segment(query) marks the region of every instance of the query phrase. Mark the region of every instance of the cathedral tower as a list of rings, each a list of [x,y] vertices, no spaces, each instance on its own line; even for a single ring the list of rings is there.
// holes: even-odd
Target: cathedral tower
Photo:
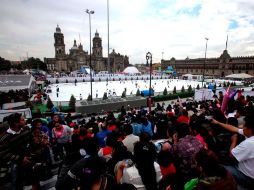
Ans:
[[[99,38],[99,34],[96,30],[95,37],[93,38],[93,42],[92,55],[95,57],[102,57],[102,41],[100,37]]]
[[[55,44],[54,42],[55,50],[55,58],[64,58],[66,54],[65,55],[65,51],[64,36],[62,32],[61,34],[61,30],[59,26],[57,24],[56,31],[54,34]]]

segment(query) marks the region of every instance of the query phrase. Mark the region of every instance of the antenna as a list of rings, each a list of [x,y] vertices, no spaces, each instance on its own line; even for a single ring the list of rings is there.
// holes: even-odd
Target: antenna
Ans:
[[[227,35],[226,46],[225,50],[227,50],[228,40],[228,33]]]

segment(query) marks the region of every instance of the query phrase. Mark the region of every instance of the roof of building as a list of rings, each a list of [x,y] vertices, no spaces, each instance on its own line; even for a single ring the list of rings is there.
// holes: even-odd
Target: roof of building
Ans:
[[[136,73],[140,73],[136,67],[132,66],[125,68],[123,72],[126,73],[130,73],[131,74]]]
[[[228,78],[243,79],[254,78],[254,76],[244,73],[239,73],[235,74],[228,75],[224,78]]]
[[[0,75],[0,91],[18,90],[30,88],[28,87],[30,86],[32,81],[35,81],[34,77],[31,75]]]

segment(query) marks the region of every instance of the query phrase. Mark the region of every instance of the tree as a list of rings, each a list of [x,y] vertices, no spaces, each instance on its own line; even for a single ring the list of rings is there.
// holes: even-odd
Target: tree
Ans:
[[[203,88],[206,88],[206,84],[204,84]]]
[[[38,69],[46,71],[47,69],[47,67],[45,63],[43,62],[38,58],[31,57],[29,58],[27,59],[29,60],[22,61],[21,64],[23,69]]]
[[[59,82],[57,78],[56,80],[56,84],[60,83]]]
[[[221,83],[220,82],[219,87],[222,87]]]
[[[75,99],[74,95],[71,95],[69,103],[69,107],[73,110],[75,110],[76,97]]]
[[[66,83],[68,83],[68,79],[66,79]]]
[[[102,99],[104,100],[108,99],[107,95],[107,91],[106,93],[105,91]]]
[[[223,83],[223,87],[226,87],[227,86],[225,80]]]
[[[200,88],[199,83],[196,87],[197,90],[201,89]]]
[[[166,86],[163,92],[163,95],[167,95],[168,94]]]
[[[125,89],[122,93],[122,96],[120,97],[125,98],[126,96],[126,92]]]
[[[181,91],[183,94],[185,91],[185,90],[184,86],[182,86]]]
[[[174,94],[178,93],[176,91],[176,85],[175,87],[174,85],[173,94]]]
[[[11,68],[11,62],[7,60],[3,59],[5,58],[0,57],[0,71],[9,71]]]
[[[92,96],[89,94],[87,98],[87,101],[92,101]]]
[[[46,106],[50,111],[54,106],[54,105],[51,100],[49,96],[48,99]]]
[[[138,89],[136,93],[136,96],[141,96],[140,90]]]
[[[188,87],[188,90],[187,90],[189,93],[192,92],[192,86],[190,84]]]

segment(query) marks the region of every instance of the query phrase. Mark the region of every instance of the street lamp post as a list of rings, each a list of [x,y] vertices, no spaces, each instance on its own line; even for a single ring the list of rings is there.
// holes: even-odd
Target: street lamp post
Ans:
[[[109,46],[109,0],[107,0],[107,26],[108,40],[108,52],[107,67],[108,73],[110,73],[110,64],[109,49],[110,49]]]
[[[86,12],[89,16],[89,25],[90,39],[90,57],[89,61],[90,73],[90,84],[91,90],[90,88],[91,100],[90,98],[91,102],[93,98],[92,93],[92,71],[91,56],[91,14],[94,14],[94,11],[92,10],[86,9]]]
[[[147,64],[146,62],[147,66],[149,65],[150,74],[149,81],[150,79],[149,88],[149,96],[148,100],[149,112],[151,112],[151,82],[152,68],[152,55],[149,51],[146,55],[146,56]],[[150,59],[150,63],[149,61]]]
[[[207,47],[208,39],[206,36],[205,41],[206,39],[205,53],[204,65],[203,70],[202,84],[202,87],[205,87],[203,86],[205,75],[206,63],[206,59]]]

